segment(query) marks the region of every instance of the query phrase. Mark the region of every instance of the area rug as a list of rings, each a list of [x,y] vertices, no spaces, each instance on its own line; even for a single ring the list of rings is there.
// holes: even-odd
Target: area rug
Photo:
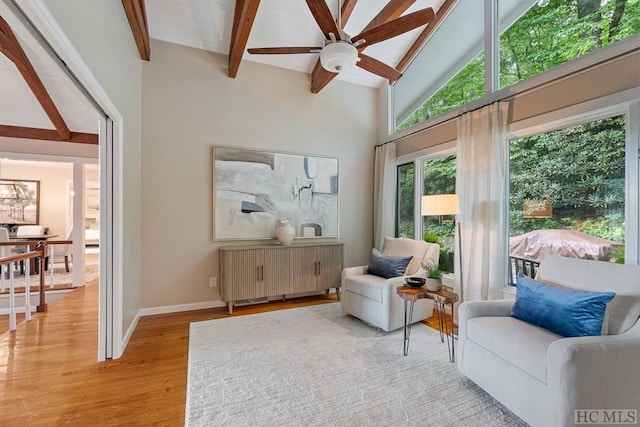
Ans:
[[[413,326],[409,356],[403,356],[403,330],[385,333],[343,313],[338,302],[315,306],[191,323],[189,336],[188,379],[185,422],[187,426],[514,426],[525,425],[522,421],[473,383],[459,374],[455,365],[449,362],[446,343],[441,343],[438,332],[420,323]]]
[[[73,270],[70,268],[70,272],[66,272],[63,263],[61,267],[55,266],[53,275],[51,275],[49,270],[45,271],[45,287],[48,289],[62,287],[67,287],[71,285],[73,281]],[[85,263],[85,284],[98,277],[99,269],[98,263],[95,262]],[[15,288],[23,288],[25,283],[25,275],[16,272],[14,276],[14,284]],[[31,288],[36,288],[39,286],[40,274],[30,275],[29,281]],[[8,288],[9,284],[9,280],[5,278],[5,288]],[[53,288],[51,285],[53,282]]]

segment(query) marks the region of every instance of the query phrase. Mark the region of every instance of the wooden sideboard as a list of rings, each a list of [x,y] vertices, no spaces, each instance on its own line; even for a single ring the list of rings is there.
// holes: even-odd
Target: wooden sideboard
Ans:
[[[269,297],[280,296],[284,299],[286,295],[336,288],[336,293],[340,285],[343,262],[343,243],[316,243],[314,244],[297,244],[289,246],[283,246],[270,244],[260,245],[223,247],[219,248],[220,272],[220,289],[222,301],[227,302],[229,314],[232,314],[234,302]]]

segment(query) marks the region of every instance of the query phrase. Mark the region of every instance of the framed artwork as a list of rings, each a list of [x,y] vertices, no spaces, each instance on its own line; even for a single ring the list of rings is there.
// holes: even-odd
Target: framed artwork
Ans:
[[[0,182],[0,223],[4,224],[35,225],[39,224],[40,183],[40,181],[24,180],[2,179]]]
[[[288,219],[295,229],[295,237],[311,238],[318,237],[338,237],[338,169],[338,159],[334,158],[221,147],[214,147],[213,153],[214,205],[214,240],[242,239],[246,240],[261,239],[270,239],[275,237],[276,226],[280,220]]]

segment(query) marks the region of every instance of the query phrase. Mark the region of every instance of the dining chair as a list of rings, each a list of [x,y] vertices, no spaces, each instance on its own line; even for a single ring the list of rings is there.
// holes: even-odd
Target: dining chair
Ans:
[[[40,225],[22,225],[17,227],[16,234],[16,238],[28,237],[30,236],[43,235],[45,227]],[[11,251],[15,253],[23,253],[27,252],[27,247],[22,245],[23,246],[15,246]],[[20,261],[20,268],[21,274],[24,274],[24,261]]]
[[[73,244],[60,244],[58,245],[53,245],[53,256],[49,256],[50,260],[49,261],[50,268],[53,269],[53,264],[59,262],[64,261],[65,265],[66,272],[70,272],[69,264],[69,260],[72,254]],[[66,236],[65,240],[71,240],[72,234],[72,226],[68,232]]]

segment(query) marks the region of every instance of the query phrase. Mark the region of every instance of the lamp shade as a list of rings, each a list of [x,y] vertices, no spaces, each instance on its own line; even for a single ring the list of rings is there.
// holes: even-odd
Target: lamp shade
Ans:
[[[444,194],[442,195],[432,195],[422,196],[421,203],[421,216],[438,215],[456,215],[460,213],[458,196],[455,194]]]

